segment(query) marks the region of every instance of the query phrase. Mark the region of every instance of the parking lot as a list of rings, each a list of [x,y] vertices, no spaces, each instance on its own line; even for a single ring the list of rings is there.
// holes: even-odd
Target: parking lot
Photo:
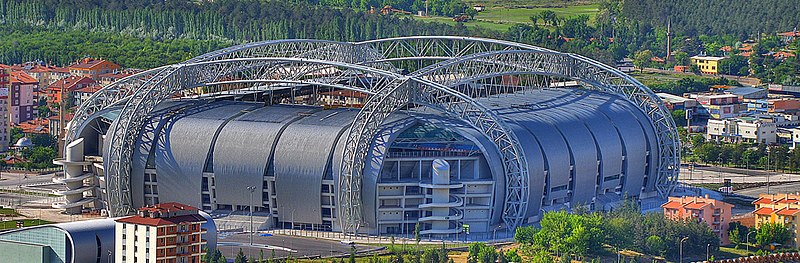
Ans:
[[[342,256],[349,255],[351,249],[351,245],[329,240],[304,237],[264,234],[253,234],[253,246],[250,246],[250,235],[247,233],[233,233],[235,234],[221,233],[218,239],[218,248],[226,258],[233,259],[241,248],[245,255],[250,255],[258,259],[260,252],[263,251],[265,258],[269,258],[273,250],[277,259],[289,256],[290,254],[294,257],[319,257]],[[379,246],[354,245],[358,253],[379,249]]]

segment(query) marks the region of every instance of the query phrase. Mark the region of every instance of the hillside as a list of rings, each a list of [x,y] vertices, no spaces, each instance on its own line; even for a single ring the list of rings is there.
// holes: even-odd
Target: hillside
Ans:
[[[777,32],[791,31],[800,25],[800,3],[795,0],[764,0],[756,1],[734,0],[692,1],[680,0],[639,0],[635,1],[623,1],[622,14],[627,17],[635,20],[646,21],[658,26],[666,26],[667,17],[671,17],[672,24],[677,32],[689,35],[735,35],[740,37],[753,36],[759,32],[769,34]]]

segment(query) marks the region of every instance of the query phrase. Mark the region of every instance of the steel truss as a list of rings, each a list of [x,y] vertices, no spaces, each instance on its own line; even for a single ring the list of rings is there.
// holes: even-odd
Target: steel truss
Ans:
[[[110,145],[106,164],[107,198],[110,216],[121,216],[133,212],[130,188],[131,159],[136,143],[156,105],[166,100],[189,96],[192,89],[214,86],[232,86],[236,89],[258,85],[287,84],[309,84],[364,92],[371,95],[351,125],[341,167],[338,194],[339,219],[343,232],[356,233],[363,223],[361,192],[363,172],[370,145],[389,114],[404,108],[423,106],[435,109],[463,121],[482,133],[495,144],[502,158],[506,188],[502,220],[508,227],[515,227],[523,224],[527,214],[529,182],[526,159],[516,136],[506,123],[476,99],[494,96],[495,92],[477,92],[470,88],[477,84],[506,75],[533,76],[534,88],[548,87],[551,79],[566,79],[579,81],[591,88],[620,95],[634,103],[649,116],[658,137],[658,193],[668,195],[676,182],[679,164],[678,137],[671,115],[652,91],[634,79],[610,67],[584,57],[513,42],[467,37],[422,36],[384,39],[354,43],[314,40],[281,40],[253,43],[224,49],[199,56],[182,63],[153,69],[123,79],[100,90],[79,108],[66,133],[67,144],[74,140],[78,129],[93,113],[112,107],[122,107],[122,111],[107,134]]]

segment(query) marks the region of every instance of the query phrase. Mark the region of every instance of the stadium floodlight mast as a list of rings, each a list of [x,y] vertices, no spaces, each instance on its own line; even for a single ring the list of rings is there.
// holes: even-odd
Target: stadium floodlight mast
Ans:
[[[79,107],[67,128],[65,138],[67,145],[79,136],[77,132],[87,125],[93,117],[113,109],[120,109],[119,116],[107,131],[108,157],[105,162],[106,191],[104,195],[109,216],[123,216],[134,212],[131,189],[131,164],[138,136],[159,103],[179,97],[189,97],[195,89],[223,84],[239,84],[234,87],[281,83],[306,84],[364,92],[369,97],[350,127],[340,168],[337,195],[337,219],[344,233],[355,234],[366,222],[362,215],[363,206],[361,194],[363,171],[370,143],[388,116],[411,105],[421,106],[440,111],[466,123],[494,143],[502,160],[505,185],[502,219],[505,226],[511,230],[525,223],[528,217],[528,191],[529,187],[527,161],[518,138],[505,122],[478,100],[492,97],[491,93],[475,93],[462,88],[463,84],[512,75],[540,76],[543,82],[528,88],[533,89],[548,88],[551,80],[573,80],[588,88],[619,95],[633,103],[651,120],[658,144],[652,150],[658,157],[655,178],[658,195],[667,196],[676,185],[679,168],[679,136],[670,113],[654,93],[636,80],[614,68],[578,55],[563,53],[529,45],[499,40],[450,36],[412,36],[357,42],[344,42],[299,39],[256,42],[214,51],[177,64],[159,67],[121,79],[95,93]]]

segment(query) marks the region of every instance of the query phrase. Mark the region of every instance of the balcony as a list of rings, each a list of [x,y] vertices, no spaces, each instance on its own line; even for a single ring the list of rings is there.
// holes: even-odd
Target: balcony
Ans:
[[[418,218],[420,222],[433,221],[442,221],[459,220],[463,218],[463,214],[450,214],[452,215],[444,216],[430,216]]]
[[[434,203],[435,202],[421,204],[417,207],[421,209],[430,208],[447,208],[458,207],[463,205],[463,201],[464,200],[459,197],[454,196],[450,196],[450,201],[448,202]]]
[[[462,183],[440,184],[424,183],[419,183],[419,187],[421,188],[432,189],[454,189],[461,188],[465,185]]]

